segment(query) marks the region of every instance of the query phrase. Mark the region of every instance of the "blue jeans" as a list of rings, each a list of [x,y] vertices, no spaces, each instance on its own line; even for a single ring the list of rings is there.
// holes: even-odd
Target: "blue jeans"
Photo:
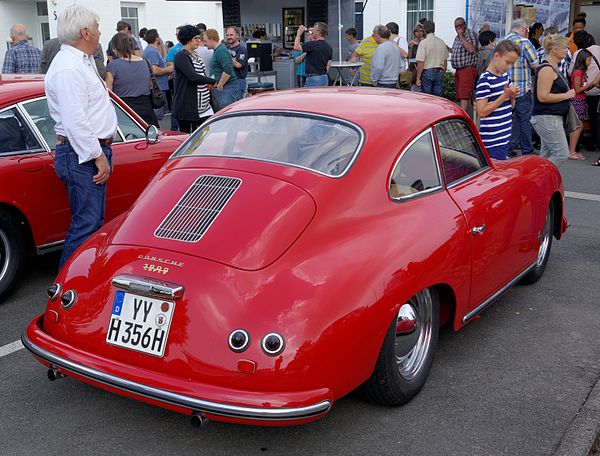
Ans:
[[[443,94],[443,71],[439,69],[424,69],[421,74],[421,92],[434,95],[441,97]]]
[[[55,160],[55,170],[57,175],[66,184],[72,217],[71,224],[67,233],[59,266],[59,270],[78,247],[102,226],[104,220],[106,195],[106,184],[98,185],[93,182],[92,177],[97,174],[98,170],[93,159],[79,165],[78,156],[69,142],[56,145]],[[112,167],[112,150],[110,146],[102,146],[103,151]]]
[[[212,89],[211,93],[215,107],[215,111],[218,111],[240,99],[240,92],[238,79],[232,82],[228,82],[224,87],[222,91],[218,90],[216,86]]]
[[[247,94],[247,83],[245,78],[243,79],[238,79],[239,89],[239,96],[238,100],[246,98]]]
[[[329,86],[329,79],[327,74],[323,74],[325,75],[310,76],[310,75],[306,77],[306,80],[304,86],[305,87]]]
[[[486,147],[487,152],[490,157],[498,160],[507,160],[508,145],[502,145],[504,146],[490,147]]]
[[[531,121],[533,105],[533,97],[531,91],[521,96],[517,97],[515,106],[513,110],[513,118],[511,136],[509,148],[509,152],[516,148],[520,147],[522,155],[533,154],[532,137],[532,128]]]

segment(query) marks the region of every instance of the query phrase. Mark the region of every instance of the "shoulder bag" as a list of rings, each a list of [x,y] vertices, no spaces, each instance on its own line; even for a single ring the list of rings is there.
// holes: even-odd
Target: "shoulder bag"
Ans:
[[[573,104],[569,100],[569,107],[564,119],[564,127],[565,131],[568,135],[573,132],[582,127],[582,123],[574,108]],[[570,85],[564,76],[555,68],[551,65],[558,77],[560,77],[566,85],[568,89],[570,89]]]
[[[163,91],[159,88],[150,63],[146,58],[145,60],[148,66],[150,74],[151,86],[151,99],[153,108],[157,109],[162,107],[164,103],[164,95]]]

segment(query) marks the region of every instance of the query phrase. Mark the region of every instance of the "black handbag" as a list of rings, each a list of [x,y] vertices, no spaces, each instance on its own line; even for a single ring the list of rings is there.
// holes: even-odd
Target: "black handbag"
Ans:
[[[151,86],[151,99],[153,108],[157,109],[162,107],[164,104],[164,95],[163,91],[159,88],[154,75],[152,69],[151,65],[149,61],[145,59],[149,69],[150,74]]]

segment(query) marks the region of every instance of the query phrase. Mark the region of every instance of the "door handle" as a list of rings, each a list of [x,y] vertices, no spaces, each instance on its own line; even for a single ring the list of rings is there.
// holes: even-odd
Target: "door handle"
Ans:
[[[471,230],[472,235],[478,235],[483,234],[486,228],[486,225],[484,224],[478,227],[473,227]]]

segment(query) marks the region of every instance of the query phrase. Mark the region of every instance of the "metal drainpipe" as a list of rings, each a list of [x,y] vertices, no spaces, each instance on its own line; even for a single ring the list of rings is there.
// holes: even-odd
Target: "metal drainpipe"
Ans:
[[[469,0],[466,0],[466,10],[465,19],[467,30],[469,27]]]

